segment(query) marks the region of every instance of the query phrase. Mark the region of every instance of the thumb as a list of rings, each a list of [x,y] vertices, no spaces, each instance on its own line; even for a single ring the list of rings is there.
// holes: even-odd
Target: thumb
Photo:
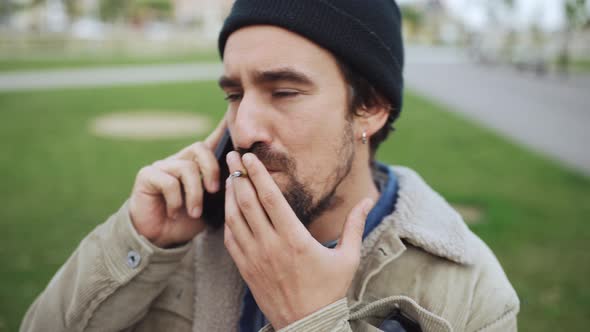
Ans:
[[[351,253],[356,253],[360,252],[362,241],[362,237],[367,216],[374,204],[373,200],[367,197],[354,207],[349,214],[345,223],[337,248],[340,248]]]

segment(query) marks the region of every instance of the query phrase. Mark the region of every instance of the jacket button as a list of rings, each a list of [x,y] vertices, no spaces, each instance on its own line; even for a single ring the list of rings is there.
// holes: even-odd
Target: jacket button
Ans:
[[[127,255],[127,264],[130,268],[134,269],[138,267],[140,263],[141,259],[141,257],[138,252],[134,251],[135,250],[130,250]]]

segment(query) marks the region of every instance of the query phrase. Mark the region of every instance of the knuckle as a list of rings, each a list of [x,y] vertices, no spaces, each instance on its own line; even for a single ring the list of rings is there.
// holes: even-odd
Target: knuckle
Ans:
[[[274,241],[271,239],[266,239],[260,242],[261,250],[262,252],[266,253],[270,253],[275,252],[275,251],[277,247],[276,241]]]
[[[230,249],[233,245],[233,239],[227,234],[229,233],[225,233],[224,236],[224,244],[226,248]]]
[[[237,199],[238,203],[239,206],[244,210],[251,210],[254,206],[253,202],[248,198],[246,197],[241,197]]]
[[[193,147],[201,149],[200,148],[206,147],[205,146],[205,145],[203,141],[199,141],[195,143],[194,143]]]
[[[296,255],[302,255],[305,253],[306,249],[306,245],[295,236],[289,236],[287,239],[287,244],[292,252]]]
[[[194,173],[196,173],[200,172],[200,167],[198,163],[194,161],[187,161],[186,167],[190,171]]]
[[[265,190],[259,193],[259,195],[260,201],[266,206],[267,206],[271,207],[275,205],[275,196],[273,192],[268,190]]]
[[[176,199],[172,201],[169,201],[168,204],[171,209],[177,209],[181,208],[183,204],[181,200],[176,200]]]
[[[180,166],[180,171],[185,177],[198,175],[200,173],[200,169],[197,163],[192,161],[183,161],[181,165]]]
[[[226,225],[231,228],[233,228],[236,224],[237,223],[236,216],[234,215],[230,212],[231,213],[226,213],[225,220]]]
[[[163,165],[165,161],[163,160],[159,160],[152,163],[153,168],[154,167],[159,168],[163,167]]]
[[[254,279],[257,273],[254,272],[255,269],[253,269],[251,264],[245,264],[240,271],[243,276],[245,280],[250,280]]]
[[[258,262],[263,266],[270,266],[273,262],[271,251],[267,250],[261,250],[258,255],[259,257]]]
[[[202,141],[200,141],[193,144],[192,148],[196,155],[200,155],[199,156],[203,154],[204,150],[208,150],[207,149],[205,145]]]
[[[165,177],[163,180],[163,189],[170,191],[175,190],[179,188],[179,185],[178,180],[172,177]]]
[[[150,173],[151,173],[151,166],[143,166],[138,172],[137,178],[142,178],[140,179],[147,178],[148,178]]]

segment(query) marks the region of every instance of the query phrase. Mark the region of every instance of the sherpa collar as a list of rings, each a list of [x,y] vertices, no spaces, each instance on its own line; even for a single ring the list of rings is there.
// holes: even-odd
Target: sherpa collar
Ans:
[[[393,213],[385,218],[382,222],[367,238],[363,244],[364,255],[368,252],[385,232],[392,232],[409,243],[437,256],[442,257],[461,264],[472,264],[474,259],[473,253],[469,251],[470,243],[475,238],[460,215],[414,171],[406,167],[394,166],[393,170],[398,178],[398,199]]]

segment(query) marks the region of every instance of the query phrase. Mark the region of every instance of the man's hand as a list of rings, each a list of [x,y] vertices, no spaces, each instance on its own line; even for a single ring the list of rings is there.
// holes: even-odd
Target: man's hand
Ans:
[[[204,190],[213,193],[219,191],[219,166],[213,151],[221,139],[226,128],[225,119],[218,126],[205,141],[192,144],[171,157],[156,162],[141,169],[137,176],[129,202],[130,217],[137,231],[157,246],[164,248],[183,243],[188,241],[205,228],[204,222],[200,219],[203,209],[202,203]]]
[[[230,171],[245,170],[250,178],[242,177],[230,179],[226,182],[226,200],[225,245],[254,296],[258,304],[275,329],[280,329],[346,296],[351,283],[360,261],[360,250],[365,219],[373,203],[370,199],[364,200],[351,210],[336,249],[327,249],[314,239],[295,214],[270,175],[257,157],[251,153],[245,154],[242,159],[237,152],[231,152],[227,158]]]

